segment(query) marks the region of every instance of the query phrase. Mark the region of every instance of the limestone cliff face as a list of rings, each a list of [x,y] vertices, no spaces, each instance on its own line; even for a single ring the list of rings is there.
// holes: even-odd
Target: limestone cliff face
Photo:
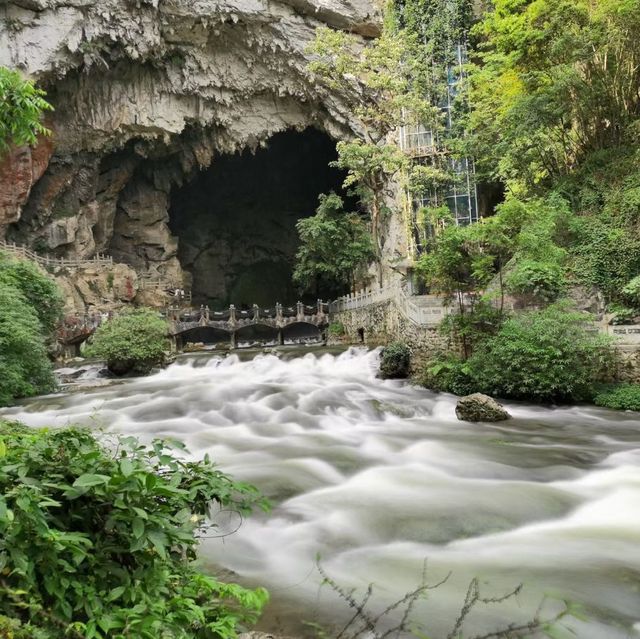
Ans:
[[[0,7],[0,65],[22,69],[41,83],[55,107],[49,124],[54,136],[34,150],[18,149],[0,164],[0,234],[60,257],[86,258],[104,250],[141,272],[156,273],[179,282],[183,274],[177,255],[177,244],[168,227],[169,193],[215,161],[217,155],[259,146],[279,131],[316,126],[335,138],[355,133],[340,95],[329,93],[318,86],[308,72],[305,50],[317,27],[324,24],[358,33],[363,39],[378,34],[379,16],[371,0],[30,0],[12,0]]]

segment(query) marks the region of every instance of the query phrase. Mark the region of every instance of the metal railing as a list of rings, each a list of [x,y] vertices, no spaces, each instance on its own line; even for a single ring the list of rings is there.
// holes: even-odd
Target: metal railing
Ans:
[[[35,262],[42,267],[60,267],[77,268],[101,266],[113,266],[113,257],[99,254],[92,258],[84,259],[55,258],[46,256],[42,256],[27,248],[13,243],[0,240],[0,250],[21,259],[27,259]]]

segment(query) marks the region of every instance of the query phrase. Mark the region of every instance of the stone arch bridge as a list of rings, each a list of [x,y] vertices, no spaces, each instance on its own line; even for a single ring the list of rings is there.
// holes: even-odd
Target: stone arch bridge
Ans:
[[[202,306],[198,309],[187,309],[179,307],[171,307],[164,312],[169,324],[168,334],[176,347],[180,347],[190,333],[207,328],[226,334],[232,347],[236,348],[239,334],[249,327],[263,327],[273,329],[280,345],[284,343],[285,333],[289,327],[300,326],[313,326],[322,334],[329,324],[329,303],[319,301],[314,305],[306,305],[300,302],[291,308],[279,304],[267,309],[254,305],[251,310],[241,310],[232,305],[225,311],[212,311],[206,306]],[[87,313],[66,316],[56,330],[56,339],[65,349],[68,356],[78,355],[80,344],[89,339],[100,325],[113,317],[113,313]]]
[[[249,310],[241,310],[232,305],[225,311],[212,311],[206,306],[202,306],[198,309],[185,311],[178,308],[169,308],[167,316],[169,323],[171,337],[175,340],[177,348],[191,334],[204,328],[214,329],[227,334],[232,348],[237,347],[238,339],[244,329],[251,327],[263,327],[272,329],[277,335],[278,344],[284,344],[286,329],[295,326],[313,326],[322,333],[329,323],[329,304],[318,300],[315,305],[306,305],[300,302],[293,307],[284,307],[281,303],[266,309],[255,305]]]
[[[232,348],[237,347],[239,337],[251,327],[271,329],[279,344],[283,344],[288,330],[295,326],[314,326],[321,334],[329,323],[329,304],[320,300],[312,306],[298,302],[293,308],[277,304],[272,308],[261,308],[256,304],[249,310],[238,309],[232,304],[226,311],[211,311],[207,305],[195,310],[184,310],[177,308],[170,308],[167,313],[170,334],[178,347],[191,335],[198,333],[203,329],[212,329],[227,335]]]

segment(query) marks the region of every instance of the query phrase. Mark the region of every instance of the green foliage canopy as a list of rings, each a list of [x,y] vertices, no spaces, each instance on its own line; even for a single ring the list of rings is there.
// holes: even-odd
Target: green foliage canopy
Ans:
[[[235,637],[238,629],[255,620],[268,597],[266,592],[223,583],[194,569],[198,538],[213,528],[207,518],[213,503],[245,513],[255,506],[266,506],[252,486],[232,481],[207,459],[192,462],[176,455],[168,443],[156,439],[147,447],[130,437],[99,438],[82,429],[36,430],[5,422],[0,424],[0,598],[0,614],[21,623],[30,636],[41,638],[123,639],[128,636],[143,639],[224,639]]]
[[[53,279],[44,274],[34,263],[27,260],[14,260],[0,253],[0,282],[17,289],[36,313],[40,321],[43,333],[48,334],[53,332],[62,314],[63,300],[59,290]]]
[[[297,225],[301,243],[297,253],[293,279],[306,290],[321,289],[339,293],[352,284],[357,275],[365,270],[367,265],[373,257],[374,252],[370,234],[365,223],[359,215],[343,211],[343,200],[334,193],[321,195],[319,205],[314,216],[300,220]]]
[[[471,68],[469,101],[472,106],[468,127],[471,133],[471,149],[483,174],[505,181],[514,192],[527,192],[569,173],[591,153],[629,142],[637,136],[638,115],[640,111],[640,41],[637,36],[640,31],[640,0],[496,0],[473,32],[480,44],[476,62]]]

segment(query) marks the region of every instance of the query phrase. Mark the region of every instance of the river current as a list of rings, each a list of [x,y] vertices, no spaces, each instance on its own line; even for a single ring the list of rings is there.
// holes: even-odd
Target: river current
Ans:
[[[201,559],[212,570],[232,571],[242,583],[267,586],[272,598],[260,628],[293,635],[312,634],[305,621],[337,626],[353,612],[321,579],[315,559],[343,589],[375,587],[370,609],[379,611],[419,584],[426,559],[428,581],[448,580],[416,605],[411,616],[431,639],[444,639],[450,632],[471,578],[478,577],[484,596],[496,596],[522,583],[522,593],[501,604],[478,606],[464,626],[465,638],[480,635],[507,623],[530,619],[545,596],[544,614],[551,615],[568,599],[582,614],[563,623],[580,639],[618,639],[640,637],[640,416],[587,407],[551,408],[506,404],[514,419],[495,425],[466,424],[455,419],[455,397],[435,394],[404,382],[379,380],[375,376],[378,352],[352,348],[340,354],[259,355],[251,359],[210,355],[186,357],[155,375],[85,391],[39,398],[1,413],[34,426],[85,424],[146,438],[171,437],[183,441],[195,457],[208,452],[224,471],[254,484],[274,502],[271,514],[251,516],[231,535],[240,522],[234,513],[221,513],[217,518],[219,537],[203,541]]]

